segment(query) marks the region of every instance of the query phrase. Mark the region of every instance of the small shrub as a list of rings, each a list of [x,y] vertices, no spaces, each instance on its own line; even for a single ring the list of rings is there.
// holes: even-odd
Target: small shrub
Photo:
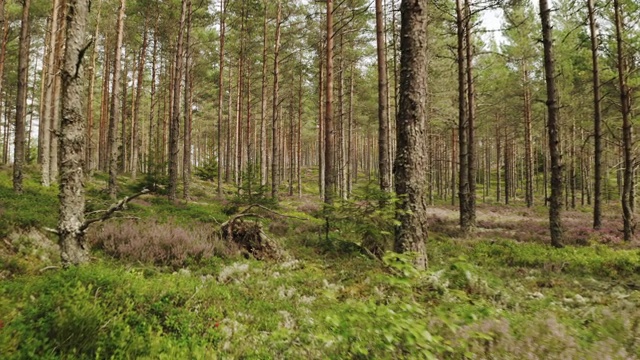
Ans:
[[[204,162],[203,166],[196,166],[194,170],[194,175],[202,180],[208,181],[212,181],[217,178],[218,168],[218,163],[214,157],[210,157]]]
[[[144,224],[128,221],[120,223],[108,223],[103,225],[99,231],[92,232],[89,237],[93,246],[116,258],[131,261],[138,261],[177,268],[186,266],[189,261],[198,261],[217,255],[228,255],[234,251],[225,245],[222,240],[217,237],[214,232],[203,226],[187,230],[174,224],[162,224],[155,222]]]

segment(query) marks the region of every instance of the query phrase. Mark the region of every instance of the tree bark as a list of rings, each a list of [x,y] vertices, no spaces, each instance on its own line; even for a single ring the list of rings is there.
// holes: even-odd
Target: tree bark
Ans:
[[[267,183],[268,177],[268,172],[267,153],[268,155],[267,144],[266,117],[267,105],[267,63],[268,17],[268,7],[269,1],[265,0],[263,4],[264,8],[263,31],[263,49],[262,58],[261,89],[260,142],[260,185],[264,187]]]
[[[116,200],[117,194],[118,150],[118,144],[117,125],[121,110],[120,106],[120,86],[122,45],[124,33],[125,0],[120,0],[119,13],[117,23],[117,30],[114,61],[114,66],[109,120],[108,139],[108,155],[109,153],[108,164],[109,177],[108,184],[108,191],[111,198]]]
[[[378,74],[378,142],[379,164],[379,173],[380,189],[386,192],[390,191],[391,187],[390,180],[390,172],[389,145],[388,140],[389,136],[388,101],[388,83],[387,70],[385,32],[385,26],[383,20],[383,15],[382,0],[375,0],[376,22],[376,34],[377,56],[378,62],[377,66]]]
[[[456,0],[457,51],[458,85],[458,131],[459,163],[458,182],[459,212],[460,216],[459,223],[463,233],[467,234],[471,229],[469,202],[469,176],[468,139],[469,131],[468,112],[469,108],[467,102],[467,73],[466,51],[468,31],[466,27],[465,15],[462,0]]]
[[[557,91],[555,83],[555,62],[553,54],[553,40],[549,6],[547,0],[540,0],[540,11],[542,30],[544,53],[544,63],[547,98],[548,119],[547,124],[549,146],[551,161],[551,192],[549,202],[549,219],[551,239],[551,244],[555,247],[562,247],[563,229],[561,220],[563,183],[562,172],[562,157],[560,144]]]
[[[598,43],[597,26],[595,18],[595,9],[594,0],[587,0],[589,16],[589,23],[591,43],[592,73],[594,108],[594,183],[593,198],[594,202],[593,215],[593,229],[600,229],[602,225],[602,202],[601,198],[602,186],[602,130],[600,83],[598,51]]]
[[[632,126],[630,118],[631,112],[631,100],[629,87],[626,81],[627,73],[627,60],[624,53],[622,34],[624,27],[621,5],[619,0],[614,0],[614,6],[617,50],[617,66],[621,107],[623,140],[623,183],[621,200],[623,213],[623,225],[624,241],[632,241],[635,225],[632,203],[633,201],[632,196],[633,179]]]
[[[186,45],[184,59],[185,57],[184,94],[184,129],[183,152],[183,198],[188,202],[189,196],[191,177],[191,169],[192,155],[191,151],[192,143],[192,117],[193,113],[192,109],[193,87],[192,75],[191,40],[192,14],[192,0],[187,0],[187,4]]]
[[[13,191],[21,195],[23,191],[23,167],[25,159],[25,138],[26,102],[28,87],[28,69],[30,41],[29,30],[29,20],[30,0],[23,0],[21,26],[19,40],[18,69],[18,81],[16,101],[16,115],[14,141]]]
[[[336,179],[335,156],[334,124],[333,107],[333,46],[334,42],[333,19],[333,0],[327,0],[326,15],[327,34],[326,35],[327,40],[326,53],[325,96],[324,133],[324,155],[325,181],[324,202],[327,204],[332,204],[335,196]]]
[[[62,68],[62,114],[60,144],[60,210],[58,224],[59,240],[62,260],[65,265],[76,265],[89,261],[88,249],[83,238],[84,233],[81,228],[84,223],[85,200],[84,196],[83,173],[85,142],[85,133],[83,112],[85,111],[82,101],[84,93],[84,82],[82,61],[85,52],[90,44],[86,44],[86,30],[89,14],[90,0],[71,0],[67,17],[66,43],[64,61]]]
[[[466,228],[470,229],[476,226],[476,162],[475,153],[476,149],[475,140],[475,119],[476,115],[475,90],[473,71],[473,45],[471,39],[471,17],[470,0],[465,0],[465,26],[466,30],[465,45],[466,52],[465,56],[466,64],[467,88],[467,102],[468,106],[467,119],[467,168],[468,166],[467,174],[468,180],[467,209],[468,213],[466,217],[467,223]]]
[[[138,161],[140,145],[139,134],[139,114],[141,103],[144,78],[146,57],[148,42],[148,38],[147,21],[145,21],[144,26],[142,43],[139,55],[137,72],[136,89],[136,93],[133,106],[131,137],[132,141],[131,148],[131,158],[130,162],[131,166],[131,179],[136,180],[138,169]]]
[[[222,196],[222,185],[221,187],[222,179],[222,145],[221,147],[222,139],[223,102],[224,69],[224,56],[225,34],[225,28],[226,8],[227,0],[222,0],[220,3],[220,36],[219,40],[220,44],[219,55],[219,66],[218,89],[218,108],[217,131],[217,154],[216,154],[218,163],[217,184],[217,195],[220,199]]]
[[[52,10],[49,39],[49,50],[46,59],[46,73],[42,73],[45,80],[45,96],[43,100],[43,108],[40,125],[42,129],[41,149],[41,170],[42,174],[41,183],[44,187],[49,187],[51,182],[50,169],[50,155],[52,136],[51,132],[52,118],[53,88],[55,73],[55,59],[58,23],[58,13],[60,6],[60,0],[53,0]]]
[[[271,196],[274,200],[278,201],[278,194],[279,182],[278,178],[279,166],[278,140],[277,133],[277,129],[279,113],[278,109],[279,103],[279,62],[281,27],[281,15],[282,11],[281,6],[281,1],[278,0],[277,5],[276,26],[274,52],[274,69],[273,73],[274,77],[273,92],[272,117],[272,153],[271,164],[272,168],[271,181]]]
[[[400,224],[396,229],[395,240],[395,252],[413,252],[418,253],[414,263],[419,270],[427,268],[426,242],[427,236],[426,197],[424,180],[426,179],[425,159],[426,141],[425,127],[427,122],[425,100],[427,96],[427,33],[426,29],[427,15],[427,0],[401,0],[401,46],[400,101],[397,121],[397,150],[395,168],[395,189],[400,200],[397,206],[396,218]]]
[[[169,172],[168,199],[174,202],[177,198],[178,172],[178,165],[180,126],[180,109],[181,87],[182,83],[181,79],[183,67],[183,48],[184,30],[187,8],[187,0],[182,0],[182,5],[178,33],[175,50],[175,55],[172,90],[172,107],[169,130],[169,147],[168,168]]]
[[[93,36],[93,43],[89,78],[89,84],[87,104],[86,114],[87,118],[87,130],[85,160],[85,173],[90,173],[93,169],[93,155],[95,147],[93,141],[93,131],[94,123],[93,108],[94,90],[96,75],[96,60],[98,51],[96,44],[99,32],[102,0],[99,0],[98,5],[98,11],[96,19],[96,24]]]

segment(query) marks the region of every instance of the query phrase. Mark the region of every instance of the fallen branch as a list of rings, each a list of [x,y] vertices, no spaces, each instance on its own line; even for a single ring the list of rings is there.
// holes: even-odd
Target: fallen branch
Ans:
[[[79,229],[80,233],[84,233],[89,226],[93,223],[97,222],[101,222],[113,217],[116,212],[126,209],[127,203],[136,198],[151,191],[146,188],[137,193],[129,197],[125,197],[116,203],[112,204],[109,209],[105,210],[102,216],[92,219],[85,220],[85,221]]]
[[[61,267],[57,266],[47,266],[39,270],[40,273],[44,272],[48,270],[58,269]]]

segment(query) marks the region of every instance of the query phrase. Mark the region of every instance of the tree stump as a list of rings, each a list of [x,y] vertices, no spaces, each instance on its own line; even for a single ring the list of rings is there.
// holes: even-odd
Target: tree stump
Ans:
[[[245,255],[249,255],[259,260],[271,259],[276,260],[283,258],[284,252],[277,243],[269,238],[263,230],[261,222],[240,219],[239,217],[235,217],[221,225],[221,235],[227,242],[232,242],[240,247]]]

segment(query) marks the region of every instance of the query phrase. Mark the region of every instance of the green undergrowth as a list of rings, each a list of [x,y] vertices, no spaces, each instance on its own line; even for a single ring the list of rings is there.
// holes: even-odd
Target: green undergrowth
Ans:
[[[3,238],[16,228],[43,227],[55,227],[57,222],[58,210],[58,188],[54,185],[49,188],[40,187],[38,176],[28,167],[23,182],[23,195],[17,195],[13,190],[12,180],[8,171],[0,171],[0,238]]]
[[[285,197],[270,211],[257,207],[251,209],[270,237],[283,246],[288,256],[278,261],[257,261],[232,253],[224,241],[212,235],[218,225],[251,204],[245,200],[218,202],[204,183],[193,182],[197,195],[189,202],[170,203],[162,196],[148,195],[132,201],[124,215],[138,219],[127,223],[115,219],[96,228],[103,248],[95,247],[90,264],[65,270],[29,256],[29,271],[12,272],[6,262],[0,262],[0,274],[11,273],[0,281],[0,359],[14,359],[639,359],[640,351],[640,250],[593,245],[555,249],[541,243],[528,243],[476,234],[476,238],[458,239],[433,231],[428,241],[429,271],[419,272],[411,264],[411,256],[381,251],[393,239],[393,210],[377,208],[382,199],[393,209],[394,199],[366,188],[356,191],[352,202],[338,202],[330,209],[320,206],[315,196]],[[56,189],[41,189],[33,178],[27,178],[25,196],[13,196],[9,177],[0,175],[1,226],[4,232],[19,227],[55,226]],[[164,254],[180,255],[172,250],[186,247],[188,236],[201,236],[190,244],[200,254],[196,260],[188,253],[170,265],[136,256],[137,247],[112,251],[111,234],[139,234],[138,246],[152,236]],[[101,209],[113,202],[105,195],[101,176],[88,185],[89,211]],[[122,196],[134,194],[142,183],[122,179]],[[381,252],[381,259],[374,259],[365,247]],[[17,252],[6,256],[20,257],[24,252]],[[201,246],[211,240],[211,248]],[[167,227],[177,229],[173,236]]]
[[[289,239],[288,246],[298,246],[297,259],[278,262],[215,258],[178,271],[164,270],[148,265],[133,265],[100,258],[88,266],[15,278],[0,283],[0,352],[9,359],[30,358],[52,359],[61,358],[194,358],[316,359],[327,358],[388,359],[398,358],[427,359],[521,359],[631,359],[640,357],[639,281],[627,264],[638,264],[637,252],[595,248],[565,249],[552,255],[547,247],[540,245],[523,246],[506,240],[465,241],[436,237],[430,242],[431,266],[428,272],[418,272],[412,267],[410,256],[388,253],[382,262],[372,260],[355,251],[329,254],[304,252],[305,245]]]

